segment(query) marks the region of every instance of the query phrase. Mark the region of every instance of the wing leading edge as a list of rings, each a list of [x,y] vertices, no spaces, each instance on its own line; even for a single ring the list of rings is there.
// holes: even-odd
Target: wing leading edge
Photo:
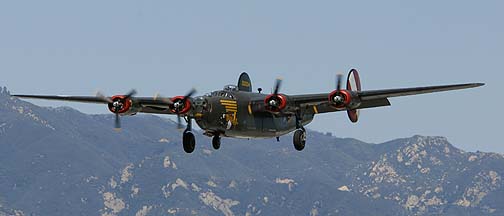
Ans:
[[[484,83],[470,83],[466,84],[446,85],[434,86],[422,87],[406,88],[390,89],[378,90],[362,91],[358,93],[359,97],[363,100],[369,100],[383,98],[414,95],[446,91],[457,90],[462,89],[479,87],[484,85]]]
[[[97,97],[89,96],[63,96],[43,95],[10,95],[14,97],[33,99],[34,99],[55,100],[60,101],[83,102],[81,103],[92,103],[107,104],[108,102],[106,99]]]

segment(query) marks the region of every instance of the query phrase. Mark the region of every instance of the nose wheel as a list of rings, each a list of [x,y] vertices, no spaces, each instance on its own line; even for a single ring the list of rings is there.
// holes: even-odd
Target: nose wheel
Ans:
[[[215,135],[212,140],[212,145],[215,150],[218,150],[220,148],[221,140],[220,136],[216,135]]]

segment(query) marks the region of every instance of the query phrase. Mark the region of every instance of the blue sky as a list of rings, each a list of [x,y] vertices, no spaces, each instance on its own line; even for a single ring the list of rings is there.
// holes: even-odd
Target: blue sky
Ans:
[[[334,89],[335,75],[354,67],[360,70],[363,89],[373,89],[473,82],[486,82],[486,86],[476,89],[391,99],[392,107],[364,110],[358,124],[351,124],[344,113],[327,114],[316,117],[310,128],[330,132],[339,137],[352,137],[375,143],[417,134],[446,136],[455,145],[465,150],[475,150],[504,152],[501,137],[503,119],[501,94],[503,87],[502,63],[504,59],[504,18],[502,1],[230,1],[64,1],[47,0],[43,1],[0,1],[0,83],[16,93],[93,95],[98,88],[108,94],[123,93],[134,87],[143,96],[153,95],[157,92],[167,96],[183,94],[195,86],[201,94],[235,83],[241,70],[249,72],[255,88],[270,89],[276,77],[284,77],[283,93],[290,94],[329,92]],[[32,101],[37,104],[54,106],[67,105],[88,113],[106,113],[106,106]]]

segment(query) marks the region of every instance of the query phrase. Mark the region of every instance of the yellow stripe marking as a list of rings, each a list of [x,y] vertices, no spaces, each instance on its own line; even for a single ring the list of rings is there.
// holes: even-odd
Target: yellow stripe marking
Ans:
[[[231,100],[220,100],[221,103],[232,103],[236,104],[238,102]]]
[[[237,107],[237,104],[231,104],[225,103],[221,103],[221,105],[226,106],[232,106]]]
[[[317,114],[319,113],[317,107],[315,106],[313,106],[313,109],[316,115]]]
[[[248,107],[248,111],[251,116],[252,114],[251,103],[250,105],[249,103]]]

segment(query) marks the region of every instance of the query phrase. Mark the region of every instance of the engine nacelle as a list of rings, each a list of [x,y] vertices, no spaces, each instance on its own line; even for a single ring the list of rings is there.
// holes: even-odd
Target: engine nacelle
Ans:
[[[349,106],[352,101],[352,96],[350,91],[344,90],[335,90],[329,94],[328,99],[331,104],[336,108],[340,108],[342,109],[348,106]]]
[[[332,92],[329,95],[328,99],[331,105],[338,109],[345,109],[349,110],[357,108],[360,104],[361,102],[359,97],[356,92],[347,90],[336,90]]]
[[[133,108],[133,104],[132,100],[128,98],[124,95],[116,95],[111,97],[112,103],[109,103],[108,106],[109,111],[113,113],[117,113],[123,115],[133,115],[139,112],[134,109]]]
[[[271,94],[267,96],[266,97],[264,101],[265,107],[266,110],[270,112],[277,113],[281,111],[286,108],[287,104],[287,98],[285,95],[281,94]]]
[[[173,103],[170,107],[171,112],[174,113],[182,115],[185,114],[190,111],[192,105],[189,99],[187,99],[184,101],[185,96],[177,96],[172,98],[171,99],[171,100]]]

